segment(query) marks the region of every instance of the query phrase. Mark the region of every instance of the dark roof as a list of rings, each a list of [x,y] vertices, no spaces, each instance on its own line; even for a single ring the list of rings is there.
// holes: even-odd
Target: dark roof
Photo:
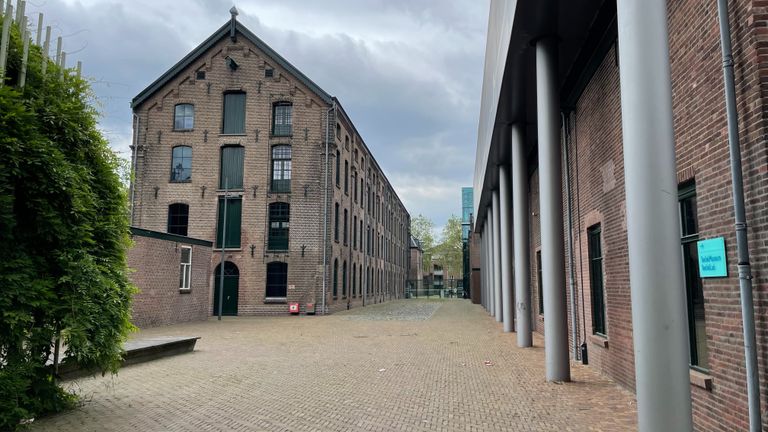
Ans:
[[[422,250],[422,248],[421,244],[419,240],[413,236],[410,236],[410,248],[417,248],[420,250]]]
[[[231,21],[228,21],[208,38],[141,92],[132,100],[131,107],[135,108],[175,77],[182,71],[194,62],[209,49],[223,38],[230,36]],[[298,79],[327,103],[331,105],[332,97],[300,71],[239,22],[235,21],[237,33],[247,39],[276,63]]]

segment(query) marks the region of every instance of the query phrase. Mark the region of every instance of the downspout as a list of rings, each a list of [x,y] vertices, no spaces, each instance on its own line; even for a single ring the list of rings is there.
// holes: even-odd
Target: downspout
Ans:
[[[757,432],[762,430],[760,403],[759,375],[757,361],[751,267],[749,255],[742,172],[735,90],[734,65],[731,43],[727,0],[718,0],[718,12],[723,62],[723,69],[727,117],[730,159],[738,262],[738,271],[742,313],[747,385],[750,431]]]
[[[575,289],[575,279],[574,260],[572,210],[572,198],[570,184],[570,160],[568,151],[570,142],[570,113],[561,112],[563,132],[563,153],[565,169],[564,174],[564,179],[566,192],[567,242],[568,257],[569,277],[569,295],[571,306],[571,318],[573,359],[580,360],[580,346],[578,338],[578,320]]]
[[[140,117],[134,113],[133,116],[133,123],[134,127],[133,134],[133,144],[131,147],[131,169],[129,181],[130,187],[129,185],[130,190],[129,194],[130,198],[130,225],[134,226],[135,196],[135,184],[137,160],[137,156],[139,137]]]
[[[322,314],[326,315],[327,280],[328,264],[328,249],[327,245],[328,241],[328,189],[329,161],[330,121],[331,111],[335,113],[336,103],[334,100],[331,108],[327,110],[325,126],[326,131],[324,165],[324,200],[323,223],[323,269],[322,292]]]

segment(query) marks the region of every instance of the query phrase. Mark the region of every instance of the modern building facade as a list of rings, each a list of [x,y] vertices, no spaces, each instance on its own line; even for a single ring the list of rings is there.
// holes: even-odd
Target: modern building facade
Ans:
[[[474,182],[475,234],[481,237],[481,303],[507,332],[515,330],[518,346],[532,346],[532,331],[544,335],[547,380],[570,381],[570,359],[581,360],[636,392],[641,431],[706,431],[763,430],[761,413],[766,411],[766,400],[768,264],[768,159],[765,85],[768,66],[762,54],[767,41],[765,3],[749,0],[707,1],[624,0],[620,1],[492,0],[489,25]],[[735,69],[735,85],[727,79],[731,69]]]
[[[343,309],[403,296],[409,257],[409,214],[338,100],[331,96],[237,21],[237,11],[233,7],[231,19],[132,100],[134,116],[133,167],[136,176],[131,192],[133,226],[180,235],[214,240],[211,273],[215,293],[211,311],[217,309],[219,281],[223,279],[223,310],[229,315],[288,313],[287,303],[299,302],[302,311]]]

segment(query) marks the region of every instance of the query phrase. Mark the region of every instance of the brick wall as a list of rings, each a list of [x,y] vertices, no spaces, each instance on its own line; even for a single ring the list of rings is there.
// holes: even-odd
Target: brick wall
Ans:
[[[356,277],[363,262],[381,272],[386,284],[385,289],[367,290],[376,301],[401,295],[405,278],[407,237],[399,232],[408,219],[408,214],[340,106],[328,119],[331,105],[242,35],[235,42],[225,36],[134,109],[140,121],[136,168],[135,225],[158,231],[166,231],[168,205],[175,203],[188,203],[190,213],[189,236],[215,239],[218,197],[223,195],[219,182],[221,146],[234,144],[245,147],[243,188],[232,193],[242,199],[241,248],[227,251],[226,258],[239,268],[238,314],[282,314],[288,312],[287,302],[322,304],[324,255],[328,257],[325,283],[329,307],[333,310],[347,306],[341,294],[341,271],[345,260],[348,266],[348,290],[352,287],[352,265],[357,266]],[[336,203],[348,211],[349,230],[354,217],[363,218],[362,202],[353,200],[351,183],[348,193],[343,192],[343,171],[339,188],[335,183],[336,153],[338,149],[343,170],[345,160],[352,170],[362,171],[362,160],[366,163],[366,177],[376,178],[381,214],[371,225],[388,240],[388,256],[362,257],[359,234],[357,248],[352,247],[350,230],[348,244],[336,243],[333,236],[333,210]],[[289,250],[278,253],[267,250],[268,206],[276,201],[290,204]],[[246,92],[245,134],[240,135],[221,135],[223,93],[233,90]],[[278,144],[289,144],[292,150],[291,193],[274,193],[270,191],[271,147]],[[276,261],[288,263],[288,289],[286,302],[265,303],[267,264]],[[176,145],[192,146],[192,180],[182,183],[169,181],[172,149]],[[272,103],[286,100],[293,104],[293,134],[289,137],[271,136]],[[194,130],[175,131],[173,127],[174,109],[178,103],[192,103],[195,109]],[[325,137],[330,136],[328,183],[329,215],[325,227],[323,223],[325,188]],[[333,261],[339,261],[339,294],[337,300],[332,297]],[[352,306],[363,303],[358,280],[356,294],[349,299]],[[236,71],[229,70],[225,57],[233,58],[239,65]],[[210,266],[212,274],[220,261],[217,252]],[[327,251],[323,250],[325,228],[327,232]],[[205,72],[205,79],[198,79],[197,71]],[[273,77],[265,77],[268,69],[274,70]]]
[[[138,232],[134,231],[132,238],[133,244],[128,253],[128,265],[131,270],[130,278],[140,291],[133,297],[132,314],[132,321],[138,328],[145,328],[184,322],[206,320],[211,313],[211,246],[192,243],[183,238],[156,233]],[[180,263],[182,247],[190,247],[192,255],[191,281],[189,290],[180,290]]]
[[[728,147],[716,1],[687,0],[669,2],[669,25],[675,137],[679,183],[696,180],[699,238],[725,237],[728,259],[729,278],[703,280],[709,369],[706,375],[713,381],[711,391],[691,384],[695,426],[697,430],[718,431],[746,430],[748,426],[743,344],[734,234]],[[626,227],[619,74],[615,51],[611,49],[604,58],[579,100],[570,120],[569,166],[573,209],[573,236],[579,339],[588,341],[590,365],[631,389],[635,385]],[[763,413],[767,408],[768,325],[768,266],[768,195],[768,147],[765,143],[765,90],[768,74],[768,57],[763,54],[768,41],[768,1],[730,1],[742,154],[752,267]],[[606,308],[607,338],[592,335],[592,311],[586,234],[588,228],[599,223],[602,229],[603,271]],[[538,300],[535,252],[540,248],[538,206],[538,172],[530,178],[531,232],[531,274],[532,310],[538,311]],[[534,330],[543,333],[542,317],[536,317]]]

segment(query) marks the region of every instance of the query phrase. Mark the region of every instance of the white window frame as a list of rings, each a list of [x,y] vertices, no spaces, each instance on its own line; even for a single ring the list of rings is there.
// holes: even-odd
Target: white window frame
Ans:
[[[179,277],[180,284],[179,291],[191,291],[191,278],[192,256],[192,246],[181,246],[180,263],[180,279]],[[189,251],[188,258],[188,262],[182,261],[185,249]]]

